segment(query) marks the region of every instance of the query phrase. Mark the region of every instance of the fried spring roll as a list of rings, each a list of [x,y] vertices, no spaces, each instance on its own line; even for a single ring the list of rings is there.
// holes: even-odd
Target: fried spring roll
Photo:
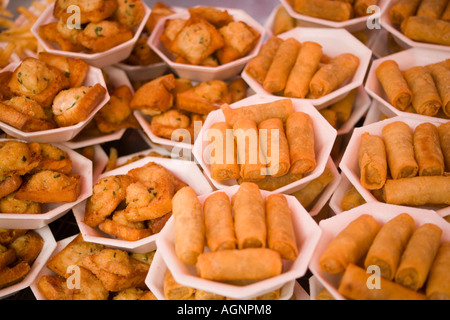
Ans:
[[[356,97],[357,89],[353,89],[345,98],[333,104],[329,107],[330,109],[335,111],[337,115],[337,117],[338,123],[342,124],[346,122],[350,117],[352,112]]]
[[[421,2],[421,0],[399,0],[392,6],[388,13],[390,21],[394,24],[399,25],[407,18],[416,14],[417,9]]]
[[[204,217],[206,232],[206,242],[211,251],[230,249],[235,249],[237,241],[235,236],[232,212],[230,200],[227,194],[223,192],[218,192],[210,195],[205,201],[203,207]]]
[[[275,93],[280,92],[284,90],[291,70],[295,63],[301,44],[297,40],[293,38],[289,38],[284,41],[279,47],[274,57],[271,65],[264,80],[263,85],[264,89],[271,93]]]
[[[446,168],[446,172],[450,172],[450,121],[439,125],[438,130],[440,142],[441,149],[443,153]]]
[[[393,60],[386,60],[379,65],[376,70],[376,75],[382,86],[385,92],[390,103],[396,108],[402,111],[406,110],[410,106],[412,99],[412,93],[409,87],[407,82],[399,68],[398,64]]]
[[[387,180],[383,190],[383,197],[386,203],[391,204],[416,206],[431,205],[450,205],[450,176],[418,176],[414,177],[394,180],[390,179]]]
[[[374,190],[381,189],[385,184],[387,177],[387,164],[386,149],[382,138],[376,135],[372,135],[366,132],[361,135],[361,142],[358,155],[360,172],[360,180],[363,187],[369,190]]]
[[[448,0],[422,0],[420,6],[419,6],[417,11],[416,16],[423,16],[438,19],[440,18],[447,4]]]
[[[440,245],[437,253],[430,270],[429,275],[426,286],[426,295],[429,300],[450,300],[450,273],[448,272],[450,269],[450,242],[445,242]]]
[[[443,175],[445,168],[443,155],[440,144],[439,135],[437,128],[433,123],[421,123],[414,131],[413,138],[415,157],[419,166],[418,174],[421,176],[438,176]]]
[[[234,214],[234,228],[237,241],[238,249],[264,247],[266,247],[267,233],[265,209],[264,198],[263,200],[259,187],[255,184],[250,182],[246,182],[241,184],[237,192],[232,196],[231,201],[232,210]]]
[[[432,76],[424,66],[418,66],[409,69],[403,73],[412,93],[412,103],[413,107],[418,114],[433,116],[437,114],[442,105],[441,100]]]
[[[176,193],[172,199],[173,208],[172,210],[174,221],[174,235],[175,251],[178,258],[184,263],[191,265],[195,265],[198,256],[203,252],[205,244],[205,228],[201,204],[200,203],[194,190],[190,187],[184,187]]]
[[[289,116],[286,122],[286,135],[288,140],[289,146],[291,166],[290,171],[293,174],[304,174],[312,171],[316,168],[315,149],[314,125],[312,119],[308,114],[301,112],[295,112]]]
[[[267,41],[262,47],[260,51],[256,57],[251,60],[245,70],[248,74],[261,84],[263,84],[265,78],[272,62],[276,52],[280,45],[284,40],[275,36],[271,36]]]
[[[354,7],[355,14],[357,17],[366,16],[372,13],[373,12],[368,12],[368,8],[372,6],[374,6],[378,4],[378,0],[355,0]]]
[[[260,189],[270,191],[274,191],[278,189],[286,186],[298,180],[303,178],[303,174],[293,174],[289,172],[289,173],[279,177],[275,177],[268,175],[266,175],[264,179],[256,181],[250,181],[256,184]],[[241,184],[246,181],[242,179],[238,179],[238,183]]]
[[[402,254],[415,228],[415,221],[409,214],[403,213],[388,221],[383,225],[374,240],[368,252],[364,262],[365,269],[374,264],[380,268],[382,277],[388,280],[393,280]]]
[[[325,189],[333,180],[334,176],[330,168],[326,167],[323,173],[317,178],[308,183],[305,187],[291,194],[302,204],[303,207],[308,209],[320,195]]]
[[[395,276],[395,282],[396,282],[408,288],[416,291],[424,285],[434,259],[440,246],[442,231],[438,226],[430,223],[426,223],[415,230],[410,239],[403,253],[397,270]]]
[[[444,10],[440,19],[447,22],[450,22],[450,2],[449,2]]]
[[[426,17],[412,16],[403,21],[401,27],[402,33],[411,40],[449,46],[450,44],[450,23],[442,20]]]
[[[247,248],[239,250],[224,250],[212,252],[206,252],[200,255],[196,265],[197,273],[200,278],[218,281],[235,281],[248,280],[257,281],[273,277],[282,273],[282,262],[280,254],[273,250],[266,248]]]
[[[450,117],[450,69],[446,68],[444,64],[436,63],[438,64],[433,64],[426,66],[430,72],[432,76],[441,99],[442,105],[442,109],[446,116]]]
[[[372,274],[361,268],[353,264],[350,264],[345,271],[338,288],[338,292],[349,299],[356,300],[426,300],[426,296],[422,294],[406,288],[394,282],[385,279],[381,277],[380,279],[379,288],[371,288],[366,284],[371,281],[369,278]]]
[[[266,174],[266,161],[260,147],[258,130],[255,122],[251,119],[244,119],[237,120],[233,127],[233,133],[236,141],[238,162],[240,169],[240,175],[243,179],[254,180],[260,180],[264,178]]]
[[[351,222],[330,242],[321,256],[319,262],[320,268],[325,272],[333,274],[339,274],[343,273],[349,264],[358,262],[368,251],[376,235],[379,231],[381,226],[371,215],[363,214]]]
[[[309,91],[309,83],[318,69],[323,55],[322,46],[316,42],[306,41],[302,43],[294,65],[288,78],[286,86],[284,90],[284,96],[296,98],[305,98]]]
[[[294,112],[293,107],[292,101],[289,99],[281,99],[271,102],[258,104],[237,108],[231,108],[229,105],[225,104],[221,106],[222,111],[224,115],[226,121],[230,126],[234,126],[235,122],[243,118],[249,118],[253,120],[258,124],[265,120],[272,118],[280,118],[284,122],[287,120],[288,116]]]
[[[342,210],[346,211],[366,203],[366,201],[365,200],[354,186],[352,186],[345,192],[344,196],[341,201],[340,205]]]
[[[405,122],[397,121],[383,127],[382,132],[383,140],[385,144],[388,164],[392,178],[396,179],[412,177],[416,176],[418,169],[418,165],[415,159],[413,143],[413,133],[410,127]]]
[[[282,258],[293,261],[298,255],[298,251],[294,228],[292,222],[291,211],[284,195],[280,194],[271,194],[265,199],[266,216],[268,235],[267,239],[269,248],[279,252]]]
[[[322,0],[308,1],[310,0],[295,0],[294,5],[294,10],[301,14],[327,20],[338,21],[345,21],[351,19],[354,14],[352,4],[340,1]]]
[[[164,276],[163,286],[164,294],[167,300],[186,300],[193,296],[195,290],[193,288],[182,285],[175,281],[169,269],[166,269]]]
[[[290,162],[289,147],[282,120],[278,118],[266,119],[258,125],[260,141],[260,147],[265,158],[267,160],[268,174],[274,177],[279,177],[288,173],[290,168]]]
[[[238,179],[240,175],[239,165],[237,161],[237,154],[236,145],[233,133],[232,127],[225,122],[213,123],[208,131],[208,135],[210,136],[210,146],[212,146],[210,164],[211,178],[217,181],[224,181],[232,179]]]

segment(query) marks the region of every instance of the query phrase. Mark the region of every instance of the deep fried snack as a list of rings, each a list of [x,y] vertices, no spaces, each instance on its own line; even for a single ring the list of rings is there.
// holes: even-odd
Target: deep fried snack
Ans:
[[[75,4],[79,6],[80,10],[80,23],[85,24],[89,22],[99,22],[108,18],[111,17],[118,7],[118,0],[100,0],[95,2],[81,1],[75,1]],[[73,1],[57,0],[55,3],[53,14],[55,18],[60,19],[66,22],[68,18],[72,15],[72,11],[66,9],[71,5]]]
[[[179,18],[177,19],[166,19],[164,23],[164,28],[162,33],[160,37],[160,40],[169,51],[175,38],[179,32],[183,29],[187,21],[188,20],[184,19]]]
[[[115,21],[104,20],[96,23],[93,22],[89,23],[77,37],[77,40],[88,50],[94,53],[103,52],[127,41],[133,38],[133,33],[125,26]]]
[[[440,143],[444,158],[446,168],[446,172],[450,172],[450,121],[447,122],[442,124],[438,126],[439,137]]]
[[[448,271],[450,260],[450,241],[441,243],[432,265],[429,274],[426,286],[426,294],[428,299],[433,300],[450,300],[450,285],[449,287],[450,280]]]
[[[82,85],[84,81],[89,70],[89,65],[83,60],[79,58],[70,58],[46,52],[39,52],[38,59],[52,66],[57,68],[63,72],[65,76],[69,79],[69,83],[71,88],[78,87]]]
[[[53,102],[52,109],[55,121],[59,127],[64,127],[74,125],[87,119],[94,108],[102,101],[106,94],[106,89],[98,83],[93,86],[88,87],[84,86],[63,90],[57,94]]]
[[[389,18],[392,23],[397,25],[401,25],[401,24],[404,20],[410,16],[413,16],[416,12],[417,9],[421,2],[421,0],[399,0],[391,7],[388,14],[389,14]]]
[[[47,300],[73,300],[74,289],[69,289],[67,285],[66,279],[60,276],[50,275],[44,275],[38,279],[36,284],[39,291]]]
[[[338,124],[344,124],[350,117],[351,116],[357,92],[357,89],[353,89],[346,97],[332,104],[329,108],[329,109],[334,111],[335,113],[336,111],[337,120]]]
[[[148,36],[143,34],[142,33],[136,42],[130,55],[125,61],[125,63],[133,65],[143,66],[147,66],[149,65],[158,63],[163,61],[159,55],[155,53],[152,49],[148,44]]]
[[[444,159],[440,144],[438,129],[433,123],[422,123],[416,127],[414,131],[413,138],[415,157],[419,166],[418,174],[421,176],[444,175],[445,167]]]
[[[193,143],[193,137],[189,129],[191,125],[191,121],[189,116],[185,113],[179,110],[175,109],[171,109],[166,112],[153,116],[151,120],[150,128],[153,134],[159,137],[167,138],[171,140],[188,142]]]
[[[194,288],[185,286],[180,284],[174,279],[172,274],[169,269],[166,269],[164,275],[163,288],[164,292],[164,296],[169,300],[186,300],[193,296],[195,290]]]
[[[89,197],[86,203],[84,220],[83,222],[92,227],[95,227],[105,220],[106,217],[109,216],[126,197],[126,188],[134,181],[133,178],[127,175],[116,175],[114,176],[109,176],[101,179],[96,182],[93,188],[93,193],[91,197]]]
[[[369,190],[377,190],[383,187],[387,178],[388,167],[387,166],[386,149],[382,138],[376,135],[372,135],[366,132],[361,135],[361,142],[358,155],[360,172],[360,180],[362,185]]]
[[[4,269],[4,268],[13,263],[16,259],[16,254],[14,249],[12,248],[7,249],[7,248],[2,246],[0,248],[4,252],[0,252],[0,270]]]
[[[325,189],[335,178],[330,168],[326,167],[323,173],[318,177],[314,179],[301,189],[291,194],[296,197],[298,201],[302,204],[303,207],[308,209],[315,201]]]
[[[42,206],[40,203],[26,200],[20,200],[15,198],[16,192],[14,192],[0,199],[0,212],[3,213],[26,214],[38,214],[42,213]]]
[[[173,91],[176,86],[175,78],[173,74],[169,74],[157,78],[148,82],[139,88],[135,93],[130,103],[130,109],[139,109],[143,113],[149,115],[156,115],[166,111],[174,105],[174,100]]]
[[[20,200],[25,200],[43,203],[49,203],[72,202],[76,201],[81,191],[81,176],[74,174],[65,174],[50,170],[44,170],[32,175],[29,179],[25,181],[14,197]]]
[[[381,84],[386,94],[388,99],[394,107],[402,111],[406,110],[410,106],[412,99],[412,93],[404,76],[400,70],[398,65],[396,61],[392,60],[386,60],[377,67],[376,72],[377,77]]]
[[[297,22],[295,18],[291,17],[289,13],[285,7],[283,6],[279,6],[276,10],[276,11],[273,22],[273,27],[272,27],[274,35],[278,35],[294,28],[297,26]]]
[[[446,116],[450,118],[450,86],[448,85],[450,82],[450,69],[445,67],[443,64],[438,63],[436,64],[431,64],[425,67],[430,71],[441,99],[442,103],[442,109]]]
[[[0,289],[7,287],[19,282],[25,278],[25,277],[29,272],[31,268],[29,264],[27,262],[23,261],[19,261],[18,263],[11,267],[3,268],[5,269],[0,270]]]
[[[356,207],[365,203],[367,202],[365,200],[354,186],[352,186],[345,192],[344,196],[341,201],[340,205],[342,210],[346,211]]]
[[[440,45],[449,46],[450,44],[450,22],[445,21],[428,17],[420,16],[412,16],[405,19],[401,25],[402,33],[407,37],[415,41],[431,43]]]
[[[143,2],[140,0],[117,0],[118,6],[117,10],[114,13],[113,18],[123,25],[127,27],[128,29],[132,30],[139,25],[142,21],[145,15],[145,8]]]
[[[40,253],[43,247],[44,243],[43,238],[36,232],[30,229],[26,234],[21,236],[16,239],[9,245],[15,252],[17,258],[21,260],[26,262],[31,265],[36,259]]]
[[[18,190],[22,183],[22,177],[19,175],[12,175],[10,176],[6,176],[4,180],[0,182],[0,198],[2,198],[12,193],[17,190]],[[4,212],[2,211],[0,211],[0,212]]]
[[[243,78],[239,77],[232,81],[228,84],[228,90],[230,98],[230,103],[233,103],[238,101],[247,97],[247,90],[249,86],[248,85]]]
[[[9,89],[16,95],[27,97],[35,101],[43,107],[46,108],[50,107],[54,98],[61,90],[69,88],[70,85],[69,80],[61,70],[49,65],[42,61],[34,58],[29,57],[23,60],[19,66],[15,70],[8,84]]]
[[[0,229],[0,245],[7,245],[13,241],[17,238],[27,233],[29,231],[26,229]]]
[[[107,218],[97,226],[102,231],[117,238],[122,239],[129,241],[136,241],[142,239],[151,235],[152,231],[146,227],[144,223],[134,222],[134,223],[126,221],[126,218],[124,218],[124,211],[116,211],[113,215],[112,219]],[[120,218],[117,217],[120,216]]]
[[[30,172],[39,165],[41,157],[41,149],[40,144],[33,142],[23,142],[15,140],[9,140],[0,142],[0,173],[3,175],[24,175]]]
[[[44,25],[40,25],[38,31],[40,37],[49,42],[54,42],[62,51],[80,52],[86,49],[78,42],[77,35],[81,30],[72,30],[64,27],[63,33],[70,32],[70,37],[68,40],[67,35],[62,34],[58,31],[62,29],[60,22],[51,22]]]
[[[155,4],[152,8],[150,15],[145,25],[145,29],[149,35],[150,34],[151,34],[154,28],[159,20],[176,12],[169,6],[162,2],[159,1],[155,3]]]
[[[191,16],[198,16],[206,20],[217,28],[221,28],[221,27],[225,26],[234,21],[233,16],[229,14],[227,10],[223,10],[212,6],[195,6],[197,7],[187,8]]]
[[[336,21],[345,21],[351,19],[354,15],[354,11],[352,6],[349,2],[345,1],[316,0],[315,1],[301,0],[294,0],[294,10],[299,13],[305,15],[327,20]]]
[[[9,90],[8,84],[13,74],[13,72],[11,71],[4,71],[0,73],[0,100],[3,101],[9,99],[13,97],[13,93]]]
[[[41,159],[37,167],[32,171],[35,172],[45,170],[51,170],[60,172],[68,174],[72,171],[72,161],[68,153],[60,148],[54,145],[46,143],[40,143],[41,149]]]
[[[263,179],[256,181],[252,180],[251,182],[255,183],[260,189],[269,191],[273,191],[283,187],[292,183],[299,180],[299,179],[303,178],[303,174],[293,174],[291,172],[279,177],[275,177],[268,175],[266,175]],[[239,178],[237,183],[241,184],[246,181],[245,179]]]

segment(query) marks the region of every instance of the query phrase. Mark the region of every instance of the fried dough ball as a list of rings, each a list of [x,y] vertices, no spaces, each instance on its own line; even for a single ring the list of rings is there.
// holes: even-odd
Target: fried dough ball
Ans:
[[[3,213],[26,214],[38,214],[42,213],[41,204],[36,202],[25,200],[20,200],[15,198],[16,192],[14,192],[0,199],[0,212]]]
[[[57,68],[63,72],[65,76],[69,79],[70,87],[73,88],[81,86],[83,83],[89,70],[89,64],[83,60],[79,58],[70,58],[46,52],[40,52],[38,56],[39,60],[43,61],[49,65]]]
[[[13,140],[0,142],[0,174],[5,175],[11,174],[24,175],[39,165],[40,159],[41,148],[38,143],[30,142],[29,143]]]
[[[16,239],[10,244],[10,248],[14,249],[18,258],[26,262],[31,265],[36,259],[40,253],[43,247],[44,243],[43,239],[37,232],[30,230],[25,235],[21,236]]]

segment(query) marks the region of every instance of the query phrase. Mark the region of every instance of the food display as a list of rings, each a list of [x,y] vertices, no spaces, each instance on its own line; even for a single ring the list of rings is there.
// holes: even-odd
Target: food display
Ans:
[[[176,0],[21,0],[0,2],[0,300],[154,300],[152,314],[159,308],[157,300],[186,301],[177,314],[194,312],[187,300],[226,302],[232,300],[264,302],[264,312],[278,312],[269,305],[276,300],[450,300],[450,115],[449,2],[444,0],[345,0],[266,0],[259,2],[210,1],[206,4]]]

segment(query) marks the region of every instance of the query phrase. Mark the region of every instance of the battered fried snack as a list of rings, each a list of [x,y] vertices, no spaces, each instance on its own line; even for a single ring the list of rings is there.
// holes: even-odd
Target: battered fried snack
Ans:
[[[65,51],[80,52],[84,50],[84,47],[78,42],[77,38],[73,38],[69,39],[65,38],[59,31],[58,29],[61,29],[59,22],[52,22],[47,24],[39,26],[38,32],[40,37],[45,40],[49,42],[53,42],[57,44],[61,50]]]
[[[303,207],[308,209],[315,201],[326,188],[335,178],[330,168],[326,167],[323,173],[317,178],[313,180],[296,192],[292,193],[302,205]]]
[[[44,243],[43,238],[36,232],[30,229],[26,234],[19,237],[9,244],[9,247],[15,251],[17,258],[31,265],[36,259],[40,253],[43,247]]]
[[[30,172],[39,165],[41,158],[41,148],[40,144],[33,142],[23,142],[15,140],[0,141],[0,174],[5,175],[17,175],[22,176]]]
[[[257,185],[260,189],[270,191],[274,191],[298,180],[303,178],[303,174],[293,174],[291,172],[279,177],[275,177],[267,175],[262,179],[257,181],[251,180],[247,180],[253,183]],[[247,181],[246,179],[239,178],[237,183],[241,184]]]
[[[188,8],[189,13],[193,16],[199,16],[205,19],[210,23],[214,25],[216,28],[220,28],[229,24],[234,21],[234,17],[229,14],[227,10],[222,10],[218,8],[210,6],[195,6],[197,7]]]
[[[345,194],[340,204],[342,210],[346,211],[363,204],[367,203],[354,186],[351,186],[345,193]]]
[[[107,218],[102,222],[98,225],[98,229],[104,232],[115,237],[129,241],[136,241],[142,239],[151,235],[152,231],[145,224],[145,222],[130,222],[126,219],[125,214],[123,210],[119,211],[115,211],[111,219]]]
[[[417,9],[420,4],[422,0],[399,0],[390,8],[389,13],[389,18],[392,23],[397,25],[401,25],[404,20],[410,16],[414,15],[416,13]]]
[[[248,84],[240,77],[232,81],[228,84],[228,90],[230,98],[230,103],[233,103],[238,101],[247,97]]]
[[[41,158],[37,167],[32,171],[35,172],[45,170],[51,170],[60,172],[65,174],[69,174],[72,170],[72,161],[68,153],[60,148],[54,145],[46,143],[40,143],[41,149]]]
[[[150,15],[145,25],[145,29],[149,35],[150,34],[151,34],[157,22],[161,19],[174,13],[176,12],[169,6],[162,2],[159,1],[155,3],[155,4],[152,8]]]
[[[38,214],[42,213],[42,206],[40,203],[26,200],[20,200],[15,198],[16,192],[13,192],[0,199],[0,212],[3,213],[26,214]]]
[[[29,264],[27,262],[23,261],[19,261],[17,264],[11,267],[3,268],[5,269],[0,270],[0,289],[10,286],[19,282],[25,278],[25,277],[29,272],[31,268]]]
[[[446,172],[450,172],[450,121],[449,121],[438,126],[438,130],[440,143],[444,158],[446,168]]]
[[[169,51],[175,38],[179,32],[183,29],[187,21],[186,19],[176,18],[178,19],[166,19],[164,23],[164,28],[162,33],[160,37],[160,40]]]
[[[449,46],[450,44],[449,32],[450,30],[450,22],[423,16],[411,16],[402,22],[401,27],[402,33],[407,37],[415,41],[431,43],[433,44]]]
[[[447,85],[450,81],[450,69],[445,67],[443,64],[438,63],[436,64],[426,65],[432,76],[439,94],[440,98],[442,102],[442,110],[446,116],[450,116],[450,87]]]
[[[315,1],[301,0],[294,0],[294,10],[301,14],[318,18],[334,21],[345,21],[350,19],[354,16],[354,12],[353,8],[351,4],[345,1],[316,0]]]
[[[194,134],[191,134],[190,128],[191,126],[191,120],[189,116],[185,113],[179,110],[175,109],[171,109],[166,112],[153,116],[151,120],[150,126],[152,133],[159,137],[161,137],[172,140],[193,143],[194,141]]]
[[[415,157],[419,166],[418,174],[421,176],[430,176],[437,175],[435,176],[443,175],[445,168],[444,159],[440,144],[438,129],[433,123],[422,123],[415,128],[413,138]]]
[[[83,24],[90,22],[99,22],[112,16],[118,7],[118,0],[101,0],[91,3],[80,1],[75,1],[75,4],[79,6],[80,10],[80,23]],[[53,13],[54,17],[58,19],[62,19],[64,22],[72,15],[71,11],[67,12],[67,8],[73,3],[62,0],[56,0]]]
[[[139,25],[142,21],[145,15],[145,8],[143,2],[140,0],[117,0],[118,6],[117,10],[114,13],[113,18],[123,25],[127,27],[128,29],[132,30]]]
[[[440,245],[430,270],[426,286],[426,295],[428,299],[433,300],[450,300],[450,285],[449,287],[450,280],[449,275],[447,271],[449,267],[450,259],[450,242],[444,242],[440,244]]]
[[[385,145],[382,138],[376,135],[372,135],[366,132],[361,135],[361,144],[359,150],[359,156],[360,180],[362,185],[369,190],[377,190],[382,188],[387,178],[387,162]]]
[[[12,175],[10,176],[6,176],[3,181],[0,182],[0,198],[2,198],[10,194],[19,189],[23,181],[20,175]],[[2,211],[0,211],[0,212],[4,212]]]
[[[77,39],[89,52],[95,53],[107,51],[112,48],[133,38],[133,32],[125,26],[115,21],[103,20],[99,22],[91,22],[78,34]]]
[[[190,299],[194,295],[195,289],[190,287],[185,286],[180,284],[174,279],[172,274],[169,269],[166,269],[164,276],[164,282],[163,286],[164,290],[164,296],[169,300],[185,300]]]

